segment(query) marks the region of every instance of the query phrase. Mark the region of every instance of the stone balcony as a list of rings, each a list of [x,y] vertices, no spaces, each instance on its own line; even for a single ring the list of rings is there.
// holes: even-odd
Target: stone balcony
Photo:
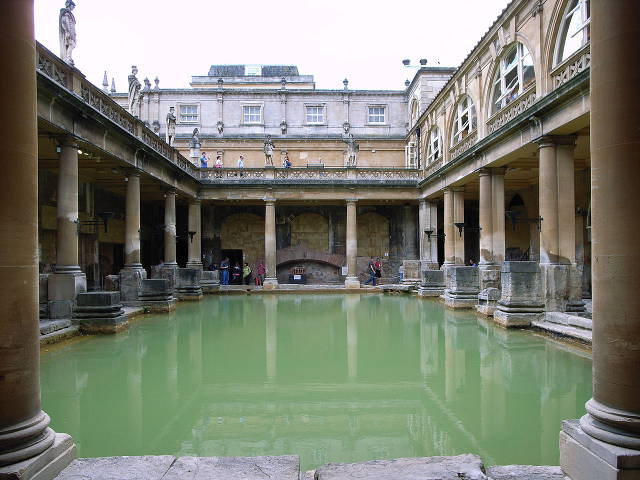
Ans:
[[[394,167],[348,167],[298,168],[282,168],[267,167],[263,168],[200,168],[200,179],[203,184],[252,184],[258,185],[265,184],[279,184],[283,185],[292,184],[307,185],[312,184],[337,185],[402,186],[415,187],[421,176],[421,171],[417,169]]]

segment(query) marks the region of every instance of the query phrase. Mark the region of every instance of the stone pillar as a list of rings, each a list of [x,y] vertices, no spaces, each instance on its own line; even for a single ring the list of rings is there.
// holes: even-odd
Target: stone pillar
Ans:
[[[71,138],[67,138],[62,142],[59,163],[57,194],[57,221],[56,260],[55,273],[49,277],[48,293],[50,318],[71,318],[78,293],[86,292],[86,276],[79,268],[78,245],[79,230],[78,217],[78,146]]]
[[[346,315],[347,345],[347,367],[348,377],[350,381],[356,381],[358,374],[358,325],[357,325],[360,297],[357,295],[344,296],[344,308]]]
[[[555,143],[548,137],[544,137],[539,143],[539,213],[542,218],[540,236],[540,264],[558,264],[559,254],[558,211],[558,190],[557,163]]]
[[[504,262],[506,245],[505,236],[505,211],[504,188],[504,168],[494,168],[492,171],[492,220],[493,234],[492,239],[493,253],[493,262],[499,266]]]
[[[464,187],[457,187],[453,189],[453,209],[454,223],[465,223],[464,208]],[[461,233],[454,224],[454,231],[455,245],[454,249],[455,265],[465,265],[465,246],[464,229]]]
[[[188,260],[186,266],[188,268],[193,268],[202,269],[201,236],[201,201],[198,199],[194,199],[189,202],[188,211]]]
[[[264,289],[274,289],[278,288],[276,250],[276,230],[275,207],[275,201],[271,200],[266,202],[265,207],[265,257],[266,277],[264,281]]]
[[[480,257],[479,262],[480,266],[490,265],[494,263],[493,258],[493,206],[492,183],[492,177],[490,169],[482,169],[479,174],[480,187],[479,188],[479,215],[480,237]]]
[[[414,214],[413,205],[407,204],[402,207],[402,236],[403,240],[402,245],[404,258],[410,260],[414,260],[418,257],[418,253],[416,250],[416,242],[418,238],[416,230],[416,219]]]
[[[429,242],[430,253],[430,257],[435,269],[439,268],[438,251],[438,237],[440,232],[438,230],[438,205],[434,202],[430,202],[429,208],[430,214],[430,227],[433,231],[432,237]]]
[[[360,283],[357,274],[357,202],[354,198],[347,200],[347,217],[346,246],[347,276],[345,280],[345,287],[350,288],[360,288]]]
[[[125,236],[125,267],[132,268],[141,268],[140,239],[140,174],[136,172],[128,174],[126,191]]]
[[[564,472],[573,480],[596,478],[611,479],[637,478],[640,461],[640,348],[640,256],[637,245],[640,227],[630,216],[630,207],[637,203],[640,172],[637,167],[640,154],[640,132],[636,115],[640,109],[640,98],[635,90],[640,80],[640,63],[621,61],[640,49],[640,26],[637,15],[637,3],[633,0],[619,0],[615,2],[591,2],[591,160],[593,304],[593,398],[586,403],[587,414],[581,418],[579,425],[574,422],[564,422],[560,440],[560,463]]]
[[[0,431],[0,478],[30,478],[46,469],[47,473],[41,478],[52,478],[70,463],[74,456],[75,448],[69,435],[56,434],[48,427],[49,417],[41,410],[39,378],[38,271],[38,194],[38,151],[36,105],[36,80],[35,73],[36,57],[33,22],[33,0],[3,2],[3,13],[6,23],[0,33],[0,52],[7,68],[0,78],[0,96],[2,100],[2,129],[0,133],[0,155],[4,172],[0,180],[0,285]]]
[[[125,266],[120,273],[120,282],[121,300],[124,305],[139,305],[139,300],[138,295],[142,279],[147,279],[147,272],[142,268],[140,249],[140,174],[137,172],[132,172],[128,174],[126,196],[125,229]]]
[[[430,213],[429,208],[429,204],[426,200],[422,199],[419,202],[418,233],[419,241],[419,260],[427,260],[430,254],[428,240],[424,230],[429,230],[428,218]]]
[[[455,265],[455,234],[457,234],[454,224],[453,192],[450,188],[448,188],[444,190],[444,229],[445,237],[444,241],[445,265]]]
[[[165,265],[177,265],[176,248],[176,207],[175,203],[176,197],[176,190],[171,190],[166,193],[165,204],[165,210],[164,245],[164,261]]]

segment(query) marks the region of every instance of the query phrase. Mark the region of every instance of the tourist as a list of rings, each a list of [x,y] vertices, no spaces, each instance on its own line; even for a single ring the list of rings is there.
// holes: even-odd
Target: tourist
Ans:
[[[372,286],[376,286],[376,273],[375,264],[372,256],[370,259],[367,266],[367,271],[365,272],[369,275],[369,279],[365,282],[365,286],[372,282]]]
[[[244,159],[243,155],[240,155],[238,159],[237,166],[239,169],[243,169],[244,167]]]
[[[222,168],[223,166],[222,158],[219,154],[216,158],[215,164],[214,167],[217,168]]]
[[[252,271],[248,263],[245,263],[243,268],[242,271],[242,277],[244,285],[249,285],[250,280],[252,272]]]
[[[265,264],[261,261],[260,261],[257,268],[256,285],[262,286],[264,282],[266,271]]]
[[[236,262],[232,269],[232,278],[231,283],[234,284],[241,284],[241,280],[242,270],[239,263],[237,262]]]
[[[203,168],[207,168],[208,166],[206,152],[202,152],[202,154],[200,158],[200,167]]]
[[[220,265],[220,270],[222,273],[221,285],[229,285],[229,266],[230,268],[229,258],[225,257],[222,261]]]
[[[382,277],[381,272],[381,261],[379,257],[377,257],[375,263],[374,261],[374,265],[376,273],[376,278],[380,278]]]
[[[291,161],[290,161],[287,153],[284,154],[283,163],[283,168],[290,168],[292,165]]]
[[[469,262],[469,266],[476,267],[477,265],[477,263],[472,259],[470,259]]]
[[[209,270],[211,271],[215,271],[218,270],[218,265],[216,263],[212,263],[210,266]]]

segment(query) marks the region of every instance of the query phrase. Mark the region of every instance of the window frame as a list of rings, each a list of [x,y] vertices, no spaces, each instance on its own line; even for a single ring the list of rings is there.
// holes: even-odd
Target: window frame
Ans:
[[[433,126],[429,131],[427,139],[427,155],[426,162],[425,166],[433,163],[439,160],[443,156],[442,139],[438,126]],[[438,145],[436,146],[437,150],[434,156],[434,144]]]
[[[306,125],[322,125],[326,124],[326,104],[304,104],[304,117]],[[320,109],[320,113],[322,120],[320,121],[309,121],[309,115],[308,108],[316,108]]]
[[[570,0],[565,7],[557,37],[556,42],[553,65],[558,66],[587,44],[590,40],[590,23],[591,18],[590,11],[590,0],[575,0],[576,4],[572,7],[574,0]],[[583,35],[580,44],[565,55],[567,37],[574,37],[579,34]],[[580,15],[580,24],[575,32],[570,32],[569,29],[571,25],[573,15],[577,13]]]
[[[176,105],[177,109],[177,123],[180,124],[191,125],[195,125],[200,124],[200,103],[194,103],[188,102],[190,103],[179,103]],[[183,115],[182,110],[183,107],[196,107],[196,113],[191,113],[183,114],[186,116],[194,116],[197,118],[194,120],[182,120]]]
[[[504,54],[500,57],[498,67],[495,72],[491,90],[491,115],[495,114],[520,96],[533,84],[535,84],[535,68],[532,55],[523,43],[518,42],[507,49]],[[530,67],[533,72],[533,78],[526,84],[524,83],[525,71],[526,67]],[[507,84],[507,77],[515,70],[516,72],[515,83]],[[515,57],[513,63],[507,64],[508,58],[515,49]],[[500,86],[500,96],[496,99],[496,88]],[[528,57],[530,61],[530,65],[525,65],[524,60]],[[500,102],[499,106],[496,104]]]
[[[451,145],[453,146],[460,142],[467,136],[477,129],[477,116],[474,102],[468,94],[466,94],[456,102],[453,123],[453,128],[451,132]],[[468,120],[464,124],[462,118],[465,114],[468,115]],[[463,108],[463,102],[468,101],[467,106]]]
[[[371,104],[367,106],[367,120],[366,124],[372,126],[382,126],[387,125],[387,105],[383,104]],[[382,121],[371,121],[371,108],[382,108]],[[380,116],[380,114],[374,114],[374,116]]]
[[[264,103],[249,102],[251,103],[241,103],[241,115],[242,125],[264,125]],[[259,110],[259,117],[258,121],[247,121],[246,118],[245,108],[250,108],[253,107],[257,107]],[[250,113],[249,116],[254,115]]]

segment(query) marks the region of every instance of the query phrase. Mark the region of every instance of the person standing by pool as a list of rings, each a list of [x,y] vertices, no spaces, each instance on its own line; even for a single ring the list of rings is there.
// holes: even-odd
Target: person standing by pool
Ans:
[[[225,257],[222,261],[220,265],[220,269],[222,276],[222,285],[229,285],[229,266],[230,266],[228,257]]]
[[[380,258],[378,257],[377,257],[375,263],[374,261],[374,265],[376,273],[376,278],[380,279],[382,277],[381,272],[381,267],[382,267]]]
[[[236,262],[232,269],[232,278],[231,283],[234,284],[240,284],[243,282],[241,281],[242,269],[239,264],[240,263]]]
[[[372,282],[372,286],[376,286],[376,273],[375,264],[372,256],[370,259],[367,266],[367,272],[369,276],[369,279],[365,282],[365,286]]]
[[[242,277],[244,285],[249,285],[252,272],[252,271],[248,263],[245,263],[243,268],[242,271]]]
[[[215,164],[215,168],[222,168],[223,166],[222,158],[219,154],[216,158]]]
[[[257,274],[256,281],[257,279],[256,285],[262,286],[263,284],[266,272],[266,269],[264,264],[263,261],[260,261],[257,268]]]

